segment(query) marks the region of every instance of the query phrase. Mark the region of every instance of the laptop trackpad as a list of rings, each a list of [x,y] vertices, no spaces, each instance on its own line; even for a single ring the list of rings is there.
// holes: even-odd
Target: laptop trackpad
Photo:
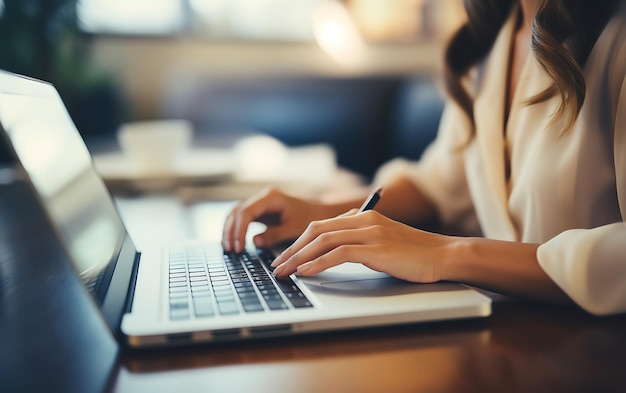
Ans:
[[[424,292],[447,291],[463,289],[457,283],[451,283],[417,284],[398,279],[387,274],[374,271],[360,264],[353,264],[351,263],[342,265],[324,272],[312,277],[300,278],[301,281],[305,282],[308,288],[315,292],[320,292],[338,294],[346,296],[391,296]]]

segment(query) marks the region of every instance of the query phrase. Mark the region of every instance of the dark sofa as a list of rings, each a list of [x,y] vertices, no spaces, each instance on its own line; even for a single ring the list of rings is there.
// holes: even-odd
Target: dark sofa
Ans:
[[[442,96],[432,77],[428,75],[362,77],[343,78],[335,77],[294,77],[200,78],[187,75],[171,79],[165,90],[159,117],[188,119],[193,123],[197,134],[213,140],[220,139],[233,140],[242,134],[256,131],[269,134],[289,146],[323,143],[327,143],[335,149],[338,164],[369,179],[383,162],[395,157],[418,158],[436,133],[443,105]],[[4,145],[0,140],[0,162],[12,161]]]
[[[199,134],[214,138],[237,135],[253,131],[269,134],[289,146],[326,142],[335,148],[339,165],[371,179],[377,167],[393,157],[418,158],[435,135],[443,106],[441,94],[432,77],[425,75],[413,76],[390,76],[347,78],[321,77],[289,77],[222,79],[177,78],[170,83],[164,98],[161,113],[162,118],[181,118],[190,120]]]

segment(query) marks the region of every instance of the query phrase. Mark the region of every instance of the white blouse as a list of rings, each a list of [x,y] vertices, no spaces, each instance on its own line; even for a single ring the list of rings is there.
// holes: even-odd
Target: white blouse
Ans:
[[[536,257],[544,271],[580,306],[594,314],[626,312],[626,30],[617,18],[608,25],[592,51],[585,70],[587,91],[582,110],[572,130],[562,136],[560,124],[548,123],[560,102],[560,95],[540,104],[527,105],[526,101],[549,86],[552,80],[532,55],[528,56],[516,88],[505,130],[504,121],[507,67],[515,20],[513,14],[501,31],[478,77],[471,83],[475,85],[474,106],[476,134],[466,145],[471,127],[464,113],[451,99],[446,106],[437,137],[417,163],[396,160],[384,165],[377,174],[376,182],[384,182],[391,177],[404,176],[411,179],[435,204],[444,223],[471,228],[476,223],[485,237],[508,241],[540,243]],[[510,164],[510,176],[505,174],[507,157]]]

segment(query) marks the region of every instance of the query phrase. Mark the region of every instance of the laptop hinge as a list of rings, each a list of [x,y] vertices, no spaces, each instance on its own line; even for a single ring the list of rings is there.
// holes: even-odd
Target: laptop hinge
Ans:
[[[141,253],[137,252],[135,256],[135,260],[133,266],[130,283],[128,294],[125,305],[124,310],[125,313],[130,313],[132,310],[132,308],[137,281],[137,276],[139,268],[139,264],[141,259]]]

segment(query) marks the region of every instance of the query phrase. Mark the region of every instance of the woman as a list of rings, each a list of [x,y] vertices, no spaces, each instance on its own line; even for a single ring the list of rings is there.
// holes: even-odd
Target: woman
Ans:
[[[475,0],[465,1],[469,20],[452,39],[446,51],[446,85],[449,96],[437,138],[418,163],[392,161],[379,170],[374,183],[384,185],[384,194],[375,211],[340,214],[360,205],[361,200],[330,204],[293,198],[271,189],[239,203],[225,221],[222,246],[227,250],[241,251],[249,223],[278,215],[279,222],[254,238],[255,245],[266,246],[299,236],[274,262],[276,276],[292,274],[311,275],[347,261],[359,262],[371,268],[413,282],[457,281],[508,294],[557,303],[574,302],[595,315],[626,312],[626,65],[626,34],[616,1]],[[434,217],[469,234],[478,227],[484,237],[454,236],[432,233],[416,229]]]

